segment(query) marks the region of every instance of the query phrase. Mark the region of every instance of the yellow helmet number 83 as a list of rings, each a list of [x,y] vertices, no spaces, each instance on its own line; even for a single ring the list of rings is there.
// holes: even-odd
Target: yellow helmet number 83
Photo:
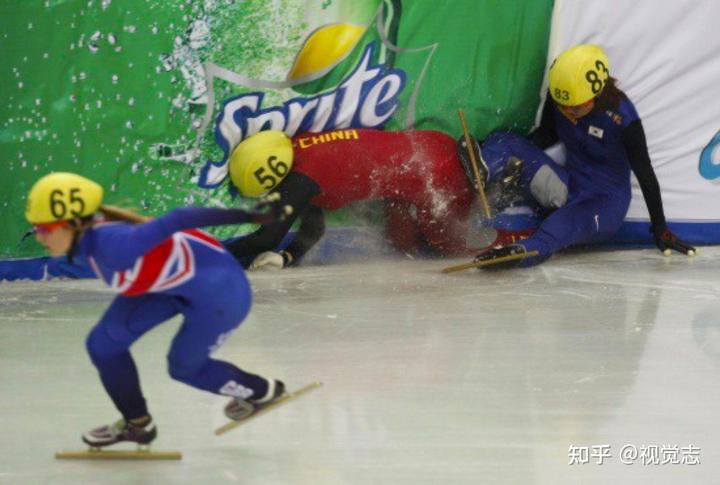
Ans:
[[[583,44],[571,48],[560,54],[551,65],[549,73],[549,85],[551,96],[558,104],[566,106],[575,106],[584,104],[600,94],[605,86],[610,76],[609,70],[610,66],[608,58],[603,49],[597,45]]]

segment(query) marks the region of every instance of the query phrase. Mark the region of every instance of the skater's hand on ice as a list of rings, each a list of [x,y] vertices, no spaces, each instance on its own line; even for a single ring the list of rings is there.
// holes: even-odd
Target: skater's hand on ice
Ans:
[[[689,256],[694,256],[696,252],[696,249],[680,240],[666,225],[651,228],[656,245],[664,255],[669,256],[672,250],[674,250]]]
[[[288,265],[290,258],[289,253],[283,251],[279,253],[271,251],[269,251],[258,254],[247,269],[252,271],[259,270],[270,270],[281,269]]]
[[[259,201],[251,211],[252,221],[259,224],[264,224],[283,221],[294,212],[292,206],[285,204],[281,201],[281,197],[279,193],[272,193],[261,199]]]

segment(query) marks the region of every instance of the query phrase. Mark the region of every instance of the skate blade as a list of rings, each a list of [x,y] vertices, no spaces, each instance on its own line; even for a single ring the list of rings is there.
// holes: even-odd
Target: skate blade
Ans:
[[[490,266],[506,262],[525,259],[531,257],[537,256],[539,252],[535,250],[525,253],[501,257],[496,259],[483,261],[466,263],[458,265],[447,267],[442,270],[442,273],[450,273],[473,268],[478,268],[486,266]]]
[[[153,451],[148,448],[139,448],[136,450],[106,450],[99,448],[92,448],[82,451],[62,451],[54,453],[57,460],[65,459],[92,460],[182,460],[182,453],[175,451]]]
[[[292,392],[285,394],[273,402],[263,407],[246,418],[238,421],[231,421],[220,427],[215,430],[215,435],[219,436],[245,423],[295,399],[309,392],[322,386],[322,382],[316,381],[307,385]]]

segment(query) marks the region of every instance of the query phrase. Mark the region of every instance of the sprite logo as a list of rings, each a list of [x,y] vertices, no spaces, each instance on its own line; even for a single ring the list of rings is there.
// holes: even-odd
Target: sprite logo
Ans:
[[[241,95],[225,101],[221,111],[216,120],[215,139],[225,155],[219,163],[209,160],[201,170],[197,185],[206,188],[217,187],[227,176],[228,170],[227,163],[232,150],[244,139],[262,130],[281,130],[291,137],[298,133],[362,127],[369,128],[381,128],[393,115],[398,107],[398,97],[406,85],[406,73],[399,69],[388,69],[384,64],[374,64],[375,42],[367,46],[354,70],[341,80],[336,89],[313,96],[292,98],[279,106],[263,107],[264,92],[254,92]],[[231,76],[226,71],[222,77],[236,82],[244,80],[239,75]],[[282,83],[265,83],[266,87],[283,88]]]

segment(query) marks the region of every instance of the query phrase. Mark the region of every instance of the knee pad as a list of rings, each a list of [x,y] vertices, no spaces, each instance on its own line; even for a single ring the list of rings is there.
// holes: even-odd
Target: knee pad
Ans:
[[[554,209],[564,206],[567,201],[568,192],[568,188],[564,181],[559,177],[551,167],[547,165],[543,165],[535,174],[530,183],[530,192],[535,199],[542,207]]]

